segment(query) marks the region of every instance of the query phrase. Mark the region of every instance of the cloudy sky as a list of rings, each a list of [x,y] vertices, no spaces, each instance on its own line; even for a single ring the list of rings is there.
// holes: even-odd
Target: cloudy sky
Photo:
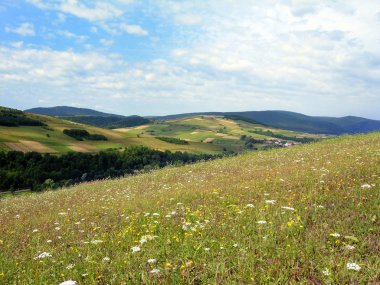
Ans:
[[[380,0],[318,0],[208,0],[177,1],[168,0],[0,0],[0,105],[22,109],[40,106],[66,105],[93,108],[103,111],[121,114],[157,115],[201,111],[288,110],[313,115],[339,116],[356,115],[380,120]]]

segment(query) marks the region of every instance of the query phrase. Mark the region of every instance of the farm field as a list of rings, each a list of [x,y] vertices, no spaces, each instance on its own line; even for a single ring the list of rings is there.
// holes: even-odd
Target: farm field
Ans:
[[[22,126],[14,127],[0,126],[0,149],[5,151],[10,150],[14,150],[26,152],[33,151],[44,153],[66,153],[71,151],[86,152],[95,152],[110,149],[116,149],[134,145],[143,145],[154,149],[176,151],[185,151],[195,153],[206,153],[215,154],[223,152],[223,146],[217,146],[196,142],[191,142],[187,145],[177,145],[161,141],[150,135],[137,136],[137,134],[124,133],[81,124],[53,117],[40,115],[28,114],[28,117],[43,121],[47,126]],[[90,133],[94,133],[101,134],[107,137],[108,141],[78,141],[61,133],[65,129],[72,129],[75,128],[85,129]]]
[[[242,135],[249,137],[253,137],[258,140],[263,140],[274,141],[279,140],[277,137],[268,135],[261,134],[260,131],[270,131],[276,134],[292,137],[320,139],[326,137],[323,135],[318,135],[291,131],[272,128],[270,127],[238,120],[227,119],[223,117],[202,115],[182,118],[158,121],[153,124],[130,128],[114,129],[117,131],[126,134],[143,136],[143,135],[171,137],[193,142],[205,143],[212,145],[218,146],[226,150],[237,152],[241,152],[245,150],[244,141],[240,139]],[[258,143],[254,146],[258,149],[262,149],[266,145]]]
[[[81,124],[54,117],[26,113],[29,118],[41,121],[48,126],[20,126],[16,127],[0,126],[0,150],[14,150],[26,152],[35,151],[43,153],[53,153],[60,154],[72,151],[79,152],[96,152],[111,149],[119,149],[133,145],[143,145],[154,149],[187,152],[198,154],[204,153],[211,154],[220,154],[227,151],[232,152],[243,152],[247,150],[244,140],[240,136],[253,137],[257,140],[275,141],[279,139],[274,136],[262,133],[262,131],[270,131],[276,134],[300,138],[304,137],[318,139],[325,136],[275,129],[256,124],[214,116],[196,116],[172,120],[156,121],[155,123],[136,127],[110,130]],[[107,141],[78,141],[62,133],[64,129],[73,129],[75,128],[83,129],[91,133],[101,134],[107,137]],[[178,144],[162,141],[155,137],[166,137],[175,138],[187,141],[187,144]],[[268,144],[256,143],[251,148],[262,149],[268,147]]]
[[[366,135],[348,136],[321,142],[293,147],[243,154],[238,156],[174,168],[168,168],[123,179],[92,182],[61,190],[0,200],[0,284],[58,284],[70,280],[83,284],[380,284],[380,244],[379,237],[380,219],[380,132]]]

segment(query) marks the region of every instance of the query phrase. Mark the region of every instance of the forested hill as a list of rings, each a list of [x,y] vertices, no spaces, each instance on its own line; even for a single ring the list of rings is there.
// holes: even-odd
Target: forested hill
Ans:
[[[25,110],[25,112],[26,112],[43,115],[53,116],[60,117],[81,116],[92,116],[113,117],[125,117],[121,115],[112,114],[101,112],[91,109],[85,108],[81,108],[65,106],[57,106],[55,107],[41,107],[33,108]]]
[[[338,135],[345,134],[366,133],[380,130],[380,121],[351,116],[341,117],[327,117],[309,116],[299,113],[284,111],[248,111],[246,112],[216,112],[194,113],[181,114],[158,117],[155,119],[171,119],[199,115],[213,115],[229,117],[232,116],[269,126],[284,129],[296,131],[320,134],[327,134]]]
[[[130,116],[125,116],[101,112],[95,110],[84,108],[80,108],[65,106],[59,106],[55,107],[43,108],[42,107],[25,110],[25,112],[33,113],[35,114],[53,116],[63,118],[67,120],[83,124],[90,125],[103,128],[110,128],[108,129],[120,128],[138,126],[150,123],[149,119],[139,116],[134,115]]]

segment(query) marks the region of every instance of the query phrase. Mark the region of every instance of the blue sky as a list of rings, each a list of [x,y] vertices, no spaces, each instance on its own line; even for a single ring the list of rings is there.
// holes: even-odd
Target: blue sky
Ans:
[[[286,110],[313,115],[333,116],[356,115],[380,120],[380,1],[370,0],[361,1],[345,0],[327,1],[305,0],[254,1],[242,0],[179,1],[165,0],[148,1],[126,0],[1,0],[0,5],[0,105],[23,109],[40,106],[64,105],[93,108],[103,111],[121,114],[160,115],[186,112],[209,111]]]

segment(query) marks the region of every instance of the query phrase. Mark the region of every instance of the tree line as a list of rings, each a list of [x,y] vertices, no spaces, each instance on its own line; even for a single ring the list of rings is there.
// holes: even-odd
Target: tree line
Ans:
[[[192,163],[201,160],[208,160],[218,156],[204,154],[200,155],[178,152],[162,151],[154,150],[141,146],[132,146],[120,151],[106,151],[93,154],[73,152],[59,156],[48,154],[42,154],[34,152],[26,153],[14,151],[4,152],[0,152],[0,192],[29,188],[33,191],[39,191],[49,188],[56,188],[69,186],[81,182],[109,178],[121,177],[126,175],[133,174],[139,171],[146,171],[163,167],[170,165],[178,165]]]

